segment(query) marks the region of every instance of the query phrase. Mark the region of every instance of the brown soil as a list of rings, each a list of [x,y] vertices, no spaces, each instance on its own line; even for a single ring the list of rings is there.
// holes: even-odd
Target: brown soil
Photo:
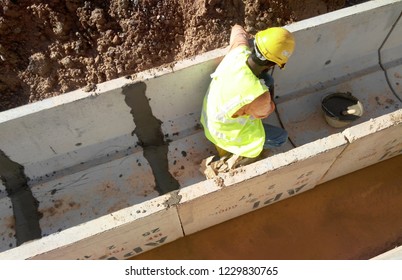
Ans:
[[[267,27],[287,24],[341,8],[347,5],[365,1],[323,0],[162,0],[113,0],[107,1],[59,0],[47,1],[25,0],[0,0],[0,112],[9,109],[61,94],[75,89],[82,88],[186,58],[217,48],[224,47],[228,42],[231,26],[236,23],[241,24],[252,34]]]

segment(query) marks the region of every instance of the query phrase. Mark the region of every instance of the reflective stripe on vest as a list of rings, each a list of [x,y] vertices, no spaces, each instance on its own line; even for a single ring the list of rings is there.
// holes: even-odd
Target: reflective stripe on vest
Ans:
[[[211,76],[212,80],[209,87],[203,103],[203,108],[201,116],[201,122],[204,128],[205,135],[211,142],[225,150],[238,155],[252,158],[258,156],[262,150],[265,140],[265,132],[261,120],[248,115],[232,118],[232,115],[245,105],[249,103],[262,94],[269,90],[252,72],[246,63],[247,59],[251,52],[248,47],[242,46],[231,50],[225,57],[215,71]]]

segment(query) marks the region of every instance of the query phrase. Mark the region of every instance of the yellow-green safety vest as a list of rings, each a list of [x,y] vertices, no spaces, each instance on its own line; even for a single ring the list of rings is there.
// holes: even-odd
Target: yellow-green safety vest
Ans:
[[[251,158],[257,157],[262,151],[265,140],[265,133],[261,120],[248,115],[240,116],[232,119],[232,115],[245,105],[250,103],[259,96],[268,91],[268,89],[253,73],[246,63],[248,58],[251,53],[249,48],[245,46],[240,46],[230,51],[224,58],[215,71],[211,76],[212,80],[209,87],[203,102],[203,107],[201,115],[201,122],[204,128],[205,135],[212,143],[225,150],[234,154]]]

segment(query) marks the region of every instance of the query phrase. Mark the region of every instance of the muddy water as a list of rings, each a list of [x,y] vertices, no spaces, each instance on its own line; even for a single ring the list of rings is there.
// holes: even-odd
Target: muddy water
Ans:
[[[315,259],[369,259],[402,244],[402,155],[393,158],[320,185],[314,189],[263,208],[157,248],[137,256],[132,260],[163,259]]]

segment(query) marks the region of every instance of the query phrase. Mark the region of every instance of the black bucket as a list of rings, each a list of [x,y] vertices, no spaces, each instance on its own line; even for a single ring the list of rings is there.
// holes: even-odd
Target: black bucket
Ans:
[[[322,109],[325,115],[325,119],[330,126],[337,128],[343,127],[360,118],[363,114],[363,107],[360,101],[349,92],[344,93],[333,93],[328,95],[323,98],[321,103]]]

